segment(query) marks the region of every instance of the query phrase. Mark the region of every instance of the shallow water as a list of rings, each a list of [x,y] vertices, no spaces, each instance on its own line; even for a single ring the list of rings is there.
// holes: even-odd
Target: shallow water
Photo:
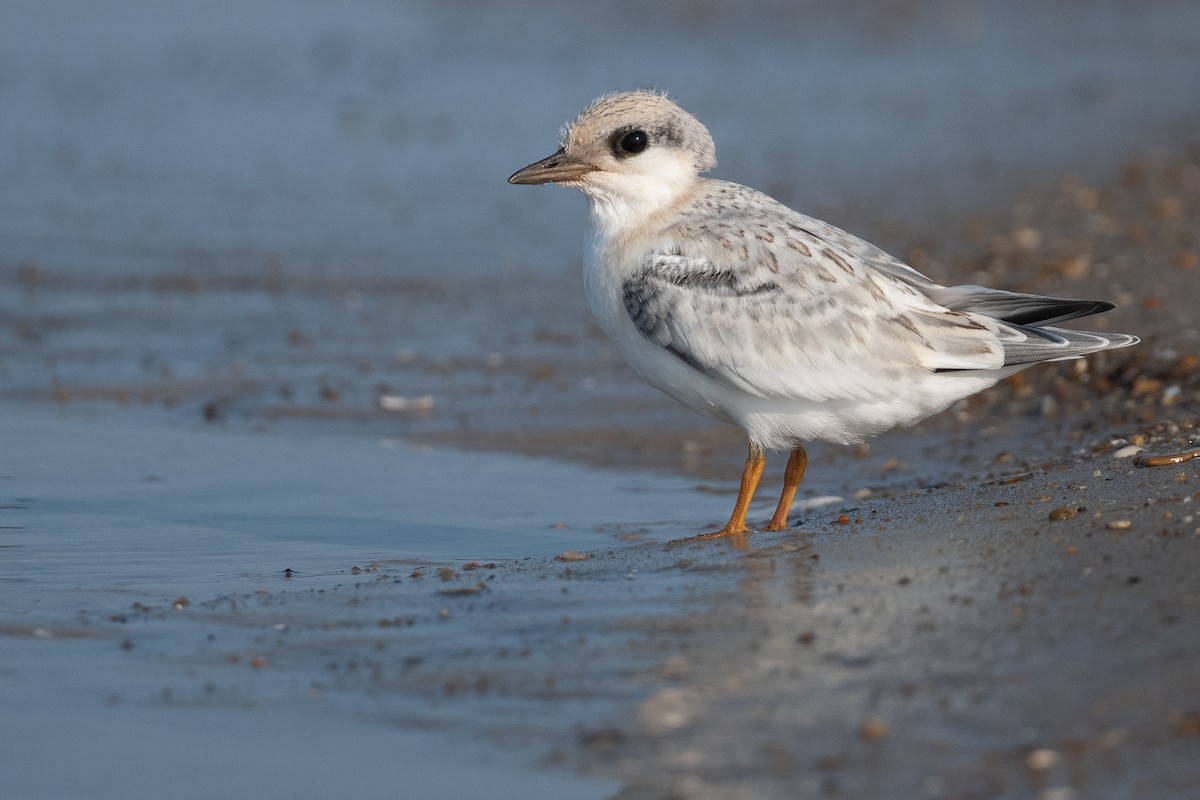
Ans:
[[[573,779],[500,756],[438,708],[417,679],[353,692],[322,687],[325,662],[381,652],[385,642],[433,662],[440,648],[488,647],[496,636],[457,619],[462,602],[439,592],[462,588],[468,597],[488,570],[462,571],[462,564],[526,561],[652,535],[649,529],[621,530],[620,519],[649,519],[687,496],[687,514],[718,514],[725,498],[696,497],[685,481],[617,473],[511,456],[465,454],[341,436],[260,434],[162,426],[161,421],[10,408],[0,423],[4,452],[0,459],[0,636],[3,640],[5,784],[12,797],[236,796],[252,786],[257,797],[326,794],[352,785],[367,797],[400,796],[459,797],[465,786],[487,783],[495,797],[607,797],[615,788],[609,781]],[[332,598],[363,583],[408,583],[396,612],[411,620],[395,629],[379,624],[377,612]],[[577,703],[544,703],[540,728],[569,728],[582,712]],[[589,700],[592,715],[616,712],[616,697]],[[350,641],[329,641],[328,625],[345,627]],[[65,750],[73,753],[71,768],[51,769]],[[454,606],[457,617],[439,622],[439,609]],[[269,664],[255,667],[257,652],[269,652]],[[422,644],[412,645],[414,623]]]
[[[890,245],[950,226],[1069,171],[1105,178],[1144,147],[1187,145],[1197,128],[1200,7],[1193,3],[658,4],[585,6],[432,4],[121,4],[7,4],[0,27],[0,520],[0,717],[5,786],[21,797],[302,796],[352,791],[365,796],[462,797],[465,785],[502,797],[879,795],[889,780],[930,796],[1014,797],[1067,786],[1090,798],[1100,786],[1185,797],[1195,656],[1193,472],[1114,469],[1106,441],[1137,429],[1128,405],[1081,405],[1071,422],[969,410],[859,452],[817,447],[790,533],[758,540],[751,551],[662,549],[662,542],[721,524],[744,445],[635,381],[587,318],[577,275],[584,203],[564,190],[507,187],[506,175],[554,148],[558,126],[597,93],[645,84],[666,88],[713,129],[724,177],[755,185]],[[1168,252],[1159,275],[1137,266],[1091,278],[1131,307],[1117,320],[1196,337],[1186,293],[1195,289]],[[1024,757],[1038,745],[1067,753],[1070,767],[1029,776]],[[1048,509],[1088,504],[1075,522],[1046,527]],[[859,727],[878,716],[892,723],[880,746]],[[609,465],[608,470],[515,455],[515,450]],[[773,471],[752,514],[770,513]],[[1183,446],[1192,428],[1176,428],[1161,445]],[[1124,516],[1134,533],[1114,535],[1104,523]]]
[[[918,221],[937,208],[966,210],[1006,203],[1019,188],[1073,170],[1093,179],[1108,174],[1133,152],[1194,131],[1200,69],[1200,10],[1193,2],[1016,4],[995,2],[866,3],[640,4],[559,5],[530,2],[496,8],[460,3],[357,4],[347,7],[272,2],[188,4],[127,1],[104,4],[8,3],[0,40],[0,263],[34,262],[98,272],[258,269],[265,260],[320,274],[485,275],[515,265],[553,273],[581,251],[584,203],[566,192],[506,186],[506,175],[555,149],[557,129],[598,93],[645,86],[666,88],[711,127],[722,163],[715,174],[767,190],[805,210],[838,209],[838,221],[864,232],[889,214]]]
[[[723,510],[725,497],[694,498],[694,484],[686,479],[605,471],[545,460],[414,447],[398,442],[314,433],[299,436],[177,427],[107,415],[9,409],[4,424],[8,535],[3,580],[39,594],[26,611],[70,609],[62,590],[78,595],[85,580],[101,593],[135,584],[138,594],[182,594],[208,583],[208,591],[247,592],[291,569],[301,578],[328,577],[328,564],[362,565],[382,559],[446,563],[553,556],[565,550],[593,549],[616,543],[611,510],[618,506],[629,519],[650,519],[684,495],[689,519],[663,521],[662,526],[700,526]]]

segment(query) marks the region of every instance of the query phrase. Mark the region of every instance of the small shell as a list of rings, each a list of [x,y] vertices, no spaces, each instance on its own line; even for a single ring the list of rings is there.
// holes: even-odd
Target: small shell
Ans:
[[[1140,467],[1157,467],[1175,465],[1183,463],[1200,457],[1200,448],[1196,448],[1182,453],[1142,456],[1138,457],[1134,461],[1135,466]]]

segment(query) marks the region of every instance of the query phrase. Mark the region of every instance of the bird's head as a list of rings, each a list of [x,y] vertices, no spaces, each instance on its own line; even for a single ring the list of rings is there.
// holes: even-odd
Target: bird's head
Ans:
[[[605,95],[592,103],[563,131],[559,151],[514,173],[508,180],[513,184],[540,184],[552,182],[582,190],[592,201],[594,210],[622,216],[650,213],[672,202],[696,182],[698,175],[716,166],[715,147],[707,129],[694,117],[659,93],[640,91]]]

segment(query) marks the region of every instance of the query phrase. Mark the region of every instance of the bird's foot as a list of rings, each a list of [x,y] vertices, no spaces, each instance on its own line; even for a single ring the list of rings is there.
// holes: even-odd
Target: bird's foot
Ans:
[[[672,540],[667,543],[667,547],[671,547],[708,541],[727,540],[732,548],[739,550],[748,550],[748,535],[753,532],[747,528],[731,528],[728,526],[718,531]]]

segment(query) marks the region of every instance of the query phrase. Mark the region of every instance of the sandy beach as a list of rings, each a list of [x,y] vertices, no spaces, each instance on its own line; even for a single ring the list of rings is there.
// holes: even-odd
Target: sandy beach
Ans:
[[[740,798],[1187,799],[1200,792],[1200,456],[1200,292],[1200,58],[1189,3],[1011,8],[997,4],[852,5],[841,15],[764,2],[744,16],[722,5],[665,4],[631,27],[581,7],[554,17],[538,2],[503,11],[451,5],[229,8],[209,14],[124,1],[103,14],[62,15],[28,3],[0,39],[0,178],[0,794],[10,798],[293,797],[728,799]],[[667,544],[724,522],[745,452],[740,432],[688,414],[635,378],[589,318],[580,285],[585,206],[566,190],[520,191],[503,178],[551,146],[561,123],[601,90],[660,83],[712,126],[723,177],[759,186],[885,247],[937,280],[1116,302],[1088,326],[1142,336],[1139,347],[1032,369],[927,421],[856,448],[816,445],[787,532],[754,534],[747,547]],[[784,458],[771,457],[751,520],[769,517]]]

